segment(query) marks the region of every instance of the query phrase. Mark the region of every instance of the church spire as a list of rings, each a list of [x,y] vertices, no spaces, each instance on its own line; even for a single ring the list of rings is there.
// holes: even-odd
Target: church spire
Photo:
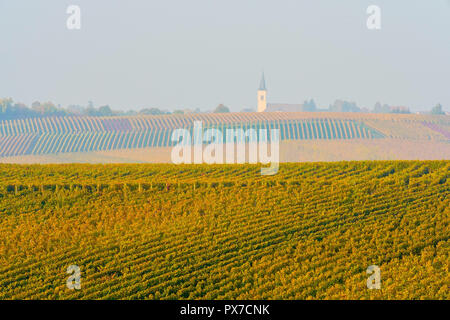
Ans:
[[[258,92],[257,111],[259,112],[263,112],[266,110],[267,106],[267,92],[265,79],[264,74],[264,72],[263,71]]]
[[[263,71],[260,83],[259,90],[262,90],[267,91],[266,86],[265,78],[264,73]]]

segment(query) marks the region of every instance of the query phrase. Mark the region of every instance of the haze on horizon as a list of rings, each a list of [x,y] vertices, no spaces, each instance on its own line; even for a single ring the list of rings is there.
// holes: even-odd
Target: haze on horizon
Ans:
[[[156,1],[135,0],[131,2],[100,0],[41,1],[0,0],[0,75],[0,97],[10,97],[29,106],[35,100],[52,102],[66,106],[72,104],[86,105],[90,99],[97,106],[109,104],[115,110],[141,109],[147,106],[170,110],[184,108],[208,110],[223,102],[233,111],[256,107],[256,93],[262,69],[266,75],[269,102],[301,103],[313,97],[319,107],[326,107],[337,99],[355,101],[359,107],[372,108],[376,102],[409,107],[411,111],[428,110],[440,102],[446,111],[450,111],[450,2],[446,0],[371,0],[320,0],[316,1],[296,0],[230,0],[224,1],[198,0],[186,1],[178,0]],[[73,3],[81,7],[81,30],[68,30],[66,8]],[[381,6],[381,30],[368,30],[366,9],[370,5]]]

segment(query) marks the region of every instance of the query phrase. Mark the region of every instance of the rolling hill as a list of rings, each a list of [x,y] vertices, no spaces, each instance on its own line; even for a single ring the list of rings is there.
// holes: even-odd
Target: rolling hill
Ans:
[[[280,130],[281,146],[281,161],[286,162],[309,161],[374,160],[437,160],[450,158],[450,116],[442,116],[337,113],[275,113],[192,114],[182,115],[112,117],[58,117],[32,118],[0,121],[0,162],[39,163],[91,162],[109,163],[120,162],[170,162],[170,151],[174,145],[170,138],[174,129],[185,128],[192,133],[194,121],[202,121],[204,128],[219,128],[224,134],[227,128],[257,129],[264,128],[276,128]]]

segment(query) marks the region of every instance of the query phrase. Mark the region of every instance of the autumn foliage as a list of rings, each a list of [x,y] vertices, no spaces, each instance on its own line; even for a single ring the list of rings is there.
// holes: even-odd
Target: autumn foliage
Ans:
[[[282,164],[277,175],[269,177],[259,175],[260,165],[64,165],[34,166],[0,165],[0,299],[449,299],[449,236],[449,179],[450,161],[411,161],[371,162],[356,162],[296,164]],[[381,268],[381,290],[368,290],[366,286],[366,268],[374,264]],[[81,268],[82,290],[68,290],[66,268],[74,264]]]

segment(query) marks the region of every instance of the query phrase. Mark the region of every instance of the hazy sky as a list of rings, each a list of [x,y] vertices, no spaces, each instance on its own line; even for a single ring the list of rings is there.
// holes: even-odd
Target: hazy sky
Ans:
[[[319,106],[326,107],[336,99],[356,101],[360,107],[372,107],[376,101],[396,105],[407,105],[414,111],[429,109],[440,101],[446,111],[450,110],[450,1],[446,0],[237,0],[137,0],[125,1],[103,0],[0,0],[0,97],[9,97],[30,105],[34,100],[49,101],[62,105],[75,104],[86,105],[89,99],[97,106],[108,104],[113,108],[122,110],[156,107],[165,109],[188,108],[212,109],[221,102],[237,112],[246,107],[256,108],[256,93],[262,69],[266,75],[269,102],[302,103],[305,99],[314,98]],[[68,30],[66,9],[71,3],[81,7],[81,30]],[[367,7],[373,4],[381,7],[381,30],[367,30]]]

